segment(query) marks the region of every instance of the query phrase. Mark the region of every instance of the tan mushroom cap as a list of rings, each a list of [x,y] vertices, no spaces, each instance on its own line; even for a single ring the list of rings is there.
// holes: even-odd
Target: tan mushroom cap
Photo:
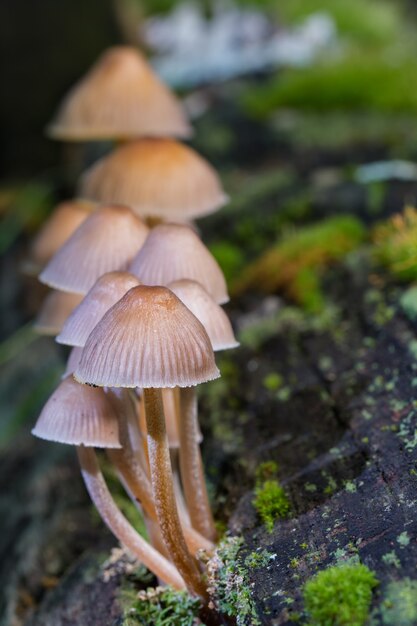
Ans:
[[[85,76],[73,87],[65,98],[54,121],[47,129],[48,134],[55,139],[74,141],[132,138],[142,136],[168,136],[189,137],[192,133],[181,104],[176,97],[160,80],[153,71],[141,53],[133,47],[117,46],[105,51]]]
[[[213,298],[217,303],[222,304],[229,300],[226,284],[223,274],[217,262],[192,228],[186,225],[170,224],[160,224],[151,230],[145,243],[131,263],[129,270],[137,276],[144,284],[153,285],[167,285],[172,282],[180,279],[187,278],[199,282]]]
[[[83,445],[91,447],[120,448],[118,416],[113,405],[110,401],[103,389],[96,389],[81,385],[70,376],[63,380],[47,402],[42,411],[33,430],[32,434],[42,439],[73,445]]]
[[[90,333],[106,312],[110,308],[131,288],[140,284],[137,278],[133,275],[126,272],[109,272],[100,277],[77,307],[72,312],[64,324],[61,332],[55,340],[59,343],[74,346],[83,347],[85,344]]]
[[[39,313],[34,323],[34,330],[38,333],[44,335],[49,335],[53,336],[58,334],[61,330],[65,321],[71,313],[80,303],[82,299],[82,295],[74,293],[70,293],[57,290],[52,290],[47,295],[42,305]]]
[[[189,147],[170,139],[150,138],[136,141],[122,146],[93,165],[83,176],[80,187],[81,197],[103,202],[116,202],[130,206],[140,217],[155,217],[171,221],[185,221],[209,214],[214,212],[227,202],[227,197],[222,188],[218,175],[208,162]]]
[[[33,275],[37,275],[43,268],[57,251],[89,215],[96,205],[84,200],[73,200],[60,203],[54,210],[43,225],[35,237],[30,248],[29,254],[29,258],[24,262],[23,269],[26,273]]]
[[[214,354],[207,334],[200,322],[171,291],[164,287],[153,287],[141,285],[133,288],[107,312],[89,336],[83,351],[75,376],[78,381],[101,386],[123,387],[158,388],[179,386],[183,387],[192,386],[218,377],[219,373],[214,360]]]
[[[86,294],[100,276],[107,272],[126,269],[134,256],[144,243],[148,233],[148,227],[126,207],[116,206],[106,206],[98,209],[88,217],[66,242],[62,248],[56,253],[40,275],[40,281],[60,290]]]
[[[229,349],[238,347],[239,345],[234,335],[230,320],[224,311],[198,282],[187,279],[171,282],[168,286],[173,292],[190,310],[204,326],[211,341],[212,345],[214,351]]]

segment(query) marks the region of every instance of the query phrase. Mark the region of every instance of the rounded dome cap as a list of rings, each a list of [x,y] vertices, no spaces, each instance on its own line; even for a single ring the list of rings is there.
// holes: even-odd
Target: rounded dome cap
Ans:
[[[120,448],[118,415],[104,390],[80,385],[70,376],[63,380],[49,399],[43,409],[31,434],[43,439],[73,445],[83,445],[91,447]]]
[[[55,139],[77,141],[132,138],[142,136],[168,136],[189,137],[192,133],[181,105],[177,98],[160,80],[140,52],[133,47],[120,46],[111,48],[102,54],[87,74],[73,87],[65,98],[54,121],[47,129],[48,134]]]
[[[59,335],[57,336],[56,341],[62,344],[83,347],[90,333],[106,312],[110,308],[131,288],[140,284],[139,280],[133,275],[126,272],[109,272],[100,277],[81,302],[72,312],[66,320]]]
[[[66,242],[62,248],[55,254],[39,277],[41,282],[60,290],[86,294],[100,276],[108,272],[118,270],[125,270],[134,256],[143,244],[148,234],[148,227],[126,207],[116,206],[106,206],[98,209],[88,217]]]
[[[75,374],[77,381],[102,386],[123,387],[158,388],[179,386],[183,387],[192,386],[218,377],[219,373],[214,360],[214,356],[210,341],[204,328],[198,320],[169,289],[162,287],[153,287],[141,285],[133,288],[107,312],[91,333],[83,350],[80,362]]]
[[[222,304],[229,300],[224,276],[217,262],[190,226],[174,224],[160,224],[151,230],[143,246],[131,263],[129,271],[135,274],[144,284],[153,285],[167,285],[176,280],[187,278],[199,282],[213,298],[217,303]]]
[[[224,310],[220,307],[200,284],[194,281],[187,279],[171,282],[168,286],[196,317],[203,325],[210,339],[214,351],[229,349],[239,346],[235,338],[231,324]]]
[[[60,203],[53,211],[34,238],[29,253],[29,258],[25,261],[23,269],[27,273],[35,275],[39,273],[57,251],[81,224],[92,212],[95,206],[93,203],[81,200],[74,200]]]
[[[47,295],[41,306],[39,313],[34,323],[34,330],[41,335],[57,335],[61,330],[65,321],[71,313],[80,303],[82,299],[82,295],[74,293],[65,292],[57,290],[52,290]]]
[[[95,201],[120,203],[128,206],[141,217],[155,217],[172,221],[185,221],[212,213],[226,203],[227,197],[222,188],[218,175],[208,162],[189,147],[170,139],[155,139],[148,138],[124,145],[97,162],[85,173],[81,181],[80,192],[81,196]]]

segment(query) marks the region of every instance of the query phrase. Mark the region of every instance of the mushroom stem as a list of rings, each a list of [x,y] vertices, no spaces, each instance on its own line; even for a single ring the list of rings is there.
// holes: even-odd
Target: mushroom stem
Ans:
[[[172,560],[191,591],[202,598],[207,599],[207,592],[202,580],[197,564],[188,550],[181,527],[173,487],[173,479],[164,416],[161,393],[159,389],[144,389],[145,410],[147,426],[150,470],[156,511],[162,535]]]
[[[180,390],[180,417],[179,421],[180,441],[180,464],[183,487],[192,525],[197,531],[211,541],[216,541],[216,531],[208,497],[198,439],[197,400],[195,388],[189,387]]]
[[[115,503],[110,493],[100,470],[95,450],[89,447],[78,446],[77,451],[83,478],[90,496],[104,522],[121,543],[125,545],[138,559],[160,579],[178,589],[185,589],[185,583],[174,566],[138,534],[122,514]]]

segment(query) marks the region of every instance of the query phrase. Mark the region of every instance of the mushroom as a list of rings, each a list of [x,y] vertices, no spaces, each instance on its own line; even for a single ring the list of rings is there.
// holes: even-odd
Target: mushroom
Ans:
[[[45,405],[32,432],[37,437],[48,440],[77,446],[78,456],[84,481],[91,498],[103,520],[116,537],[139,559],[161,579],[179,589],[184,588],[184,583],[173,565],[141,537],[136,532],[120,511],[111,496],[100,470],[94,447],[109,449],[116,449],[121,447],[119,436],[119,418],[114,404],[109,399],[110,392],[105,393],[103,389],[94,389],[77,384],[72,377],[67,377],[57,388]]]
[[[46,130],[52,138],[67,141],[111,140],[120,140],[142,136],[168,136],[189,137],[192,132],[179,101],[154,73],[142,54],[133,47],[117,46],[105,51],[90,70],[71,90],[65,98],[54,121]]]
[[[89,215],[95,207],[93,203],[82,200],[74,200],[61,203],[57,206],[43,225],[35,237],[30,248],[29,257],[23,264],[23,270],[28,274],[33,275],[37,275],[43,268],[57,251],[80,225]]]
[[[66,368],[62,377],[65,378],[69,375],[74,373],[74,372],[78,366],[81,356],[82,348],[78,347],[73,347],[71,351],[67,360]]]
[[[143,218],[158,218],[165,221],[188,221],[214,212],[227,202],[227,197],[222,188],[218,175],[208,162],[189,147],[170,139],[154,138],[145,138],[122,146],[93,165],[82,177],[80,188],[81,196],[95,201],[120,203],[131,207],[134,212]]]
[[[80,304],[83,297],[79,294],[55,290],[51,290],[47,295],[43,303],[34,323],[34,330],[38,333],[44,335],[57,335],[61,330],[66,320],[73,310]]]
[[[210,506],[204,477],[204,473],[199,446],[199,430],[197,413],[197,396],[193,387],[180,389],[180,410],[179,421],[180,443],[180,463],[183,486],[192,525],[204,536],[212,541],[216,540],[216,532]],[[217,305],[201,285],[194,281],[183,279],[169,284],[169,287],[199,320],[206,330],[211,342],[214,351],[234,348],[239,345],[235,338],[229,319],[221,307]]]
[[[86,294],[100,276],[107,272],[117,270],[124,270],[145,241],[148,231],[147,226],[126,207],[109,205],[99,208],[86,219],[52,258],[40,275],[40,281],[59,290]]]
[[[132,261],[129,270],[139,278],[144,284],[153,285],[166,285],[178,279],[188,278],[200,282],[217,303],[222,304],[229,300],[226,284],[223,274],[217,262],[190,226],[175,224],[160,224],[151,230],[144,244]]]
[[[147,428],[147,438],[151,479],[156,510],[163,538],[172,560],[192,592],[204,598],[208,596],[196,563],[187,548],[181,528],[174,494],[171,468],[160,389],[167,387],[195,385],[219,376],[209,338],[202,325],[171,291],[166,288],[141,285],[132,289],[104,315],[87,340],[75,376],[78,381],[101,386],[143,388]]]

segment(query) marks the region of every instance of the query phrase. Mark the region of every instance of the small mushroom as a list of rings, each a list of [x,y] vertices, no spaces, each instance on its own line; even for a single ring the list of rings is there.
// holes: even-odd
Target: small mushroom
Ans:
[[[58,334],[61,330],[66,320],[71,313],[80,303],[82,299],[82,295],[73,293],[56,290],[51,290],[47,295],[43,303],[34,323],[34,330],[41,335],[49,335],[53,336]]]
[[[166,288],[141,285],[132,289],[104,315],[87,340],[75,376],[78,381],[103,386],[139,387],[143,389],[147,427],[148,454],[155,506],[163,539],[171,557],[190,590],[204,598],[207,594],[196,563],[188,551],[181,528],[174,494],[172,474],[160,388],[193,385],[219,377],[210,341],[202,325],[171,291]]]
[[[94,284],[104,273],[117,270],[125,270],[134,256],[143,244],[148,234],[148,227],[126,207],[112,205],[99,208],[86,219],[52,258],[40,275],[40,281],[50,286],[60,290],[86,294]]]
[[[80,187],[81,196],[95,201],[120,203],[131,207],[134,212],[143,218],[158,218],[165,221],[188,221],[214,212],[227,202],[227,197],[223,191],[219,177],[209,163],[189,147],[173,140],[157,138],[146,138],[122,146],[96,163],[83,175]]]
[[[119,436],[119,417],[112,403],[103,389],[94,389],[80,385],[69,376],[59,386],[47,402],[32,432],[37,437],[48,440],[77,446],[78,456],[84,480],[90,496],[103,520],[118,539],[139,559],[161,579],[179,589],[184,588],[184,583],[173,565],[156,550],[140,537],[122,514],[112,498],[100,470],[94,447],[100,447],[108,449],[121,447]]]
[[[168,136],[189,137],[192,133],[180,103],[167,87],[161,82],[139,51],[132,47],[124,46],[115,46],[104,52],[90,70],[71,90],[65,98],[54,121],[47,129],[48,134],[55,139],[67,141],[120,140],[144,136]]]
[[[217,262],[190,226],[175,224],[160,224],[151,230],[144,244],[131,263],[129,271],[136,275],[144,284],[153,285],[167,285],[176,280],[186,278],[194,280],[201,284],[217,303],[222,304],[229,300],[226,284],[223,274]]]

